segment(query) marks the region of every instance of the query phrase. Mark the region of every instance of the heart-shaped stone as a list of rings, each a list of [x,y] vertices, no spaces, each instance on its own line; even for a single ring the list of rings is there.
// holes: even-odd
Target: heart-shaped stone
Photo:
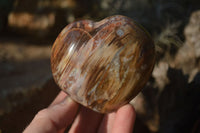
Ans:
[[[72,23],[65,27],[61,33],[60,33],[55,42],[52,49],[51,62],[53,77],[60,88],[70,95],[70,97],[79,103],[98,112],[107,113],[115,110],[121,106],[127,103],[138,94],[148,80],[151,74],[155,61],[155,53],[153,41],[146,31],[138,24],[129,18],[121,15],[118,15],[106,18],[99,22],[94,22],[89,20],[85,20]]]

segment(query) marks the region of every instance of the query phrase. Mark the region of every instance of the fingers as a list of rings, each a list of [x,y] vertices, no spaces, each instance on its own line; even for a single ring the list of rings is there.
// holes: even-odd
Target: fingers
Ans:
[[[116,112],[110,113],[111,114],[106,114],[103,119],[103,114],[100,114],[84,107],[82,105],[78,113],[79,104],[75,102],[69,98],[68,97],[66,98],[67,94],[63,92],[60,92],[59,94],[52,103],[49,107],[39,112],[35,117],[29,126],[25,129],[24,133],[36,133],[34,132],[40,133],[59,132],[63,132],[65,128],[70,126],[73,121],[73,123],[69,132],[72,133],[76,132],[77,133],[87,132],[92,133],[96,133],[99,128],[99,133],[103,132],[108,133],[122,133],[120,132],[126,133],[130,133],[132,132],[135,119],[135,112],[133,107],[129,104],[122,107]]]
[[[59,98],[57,101],[53,102],[51,106],[45,109],[44,109],[37,114],[29,126],[25,129],[24,133],[42,133],[57,132],[62,129],[70,125],[74,119],[78,110],[79,104],[75,102],[69,98],[66,98],[61,102],[57,104],[55,103],[60,100]],[[59,94],[62,95],[64,94]]]
[[[99,129],[98,133],[111,133],[114,121],[115,121],[116,112],[112,112],[114,113],[106,114],[103,119],[99,128]]]
[[[81,108],[78,115],[77,116],[69,132],[70,133],[96,133],[102,119],[103,115],[104,114],[100,114],[84,107],[81,107]]]
[[[115,120],[113,124],[112,133],[132,133],[133,131],[133,126],[135,121],[136,115],[135,116],[135,111],[132,105],[128,104],[124,106],[119,109],[118,110],[116,114]]]

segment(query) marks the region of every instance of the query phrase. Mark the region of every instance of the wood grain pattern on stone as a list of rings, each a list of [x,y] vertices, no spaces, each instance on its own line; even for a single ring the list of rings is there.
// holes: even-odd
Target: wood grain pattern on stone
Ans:
[[[77,21],[66,26],[58,36],[52,48],[51,63],[53,76],[56,82],[62,90],[69,94],[72,99],[85,106],[90,108],[95,111],[103,113],[111,112],[123,105],[127,103],[138,94],[150,77],[155,61],[155,53],[153,41],[146,31],[140,26],[128,17],[117,15],[106,18],[99,22],[95,22],[88,20]]]

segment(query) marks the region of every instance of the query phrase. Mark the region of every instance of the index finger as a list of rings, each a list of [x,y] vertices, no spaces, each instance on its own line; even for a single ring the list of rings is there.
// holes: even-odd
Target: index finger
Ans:
[[[57,104],[51,106],[45,109],[44,109],[37,114],[29,126],[25,129],[24,133],[29,133],[33,132],[42,133],[57,132],[62,129],[65,128],[70,125],[73,121],[77,113],[79,106],[79,104],[67,97],[67,99],[65,99],[61,102]]]

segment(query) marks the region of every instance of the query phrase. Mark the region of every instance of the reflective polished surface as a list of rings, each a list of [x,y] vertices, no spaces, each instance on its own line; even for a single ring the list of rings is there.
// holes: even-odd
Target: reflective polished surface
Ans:
[[[54,79],[61,89],[70,95],[70,97],[79,103],[98,112],[105,113],[111,112],[123,105],[127,103],[138,94],[148,80],[151,74],[155,61],[155,53],[153,41],[146,31],[140,26],[128,17],[116,15],[104,19],[98,22],[87,20],[78,21],[70,24],[64,28],[57,38],[52,48],[51,63],[52,71]]]

